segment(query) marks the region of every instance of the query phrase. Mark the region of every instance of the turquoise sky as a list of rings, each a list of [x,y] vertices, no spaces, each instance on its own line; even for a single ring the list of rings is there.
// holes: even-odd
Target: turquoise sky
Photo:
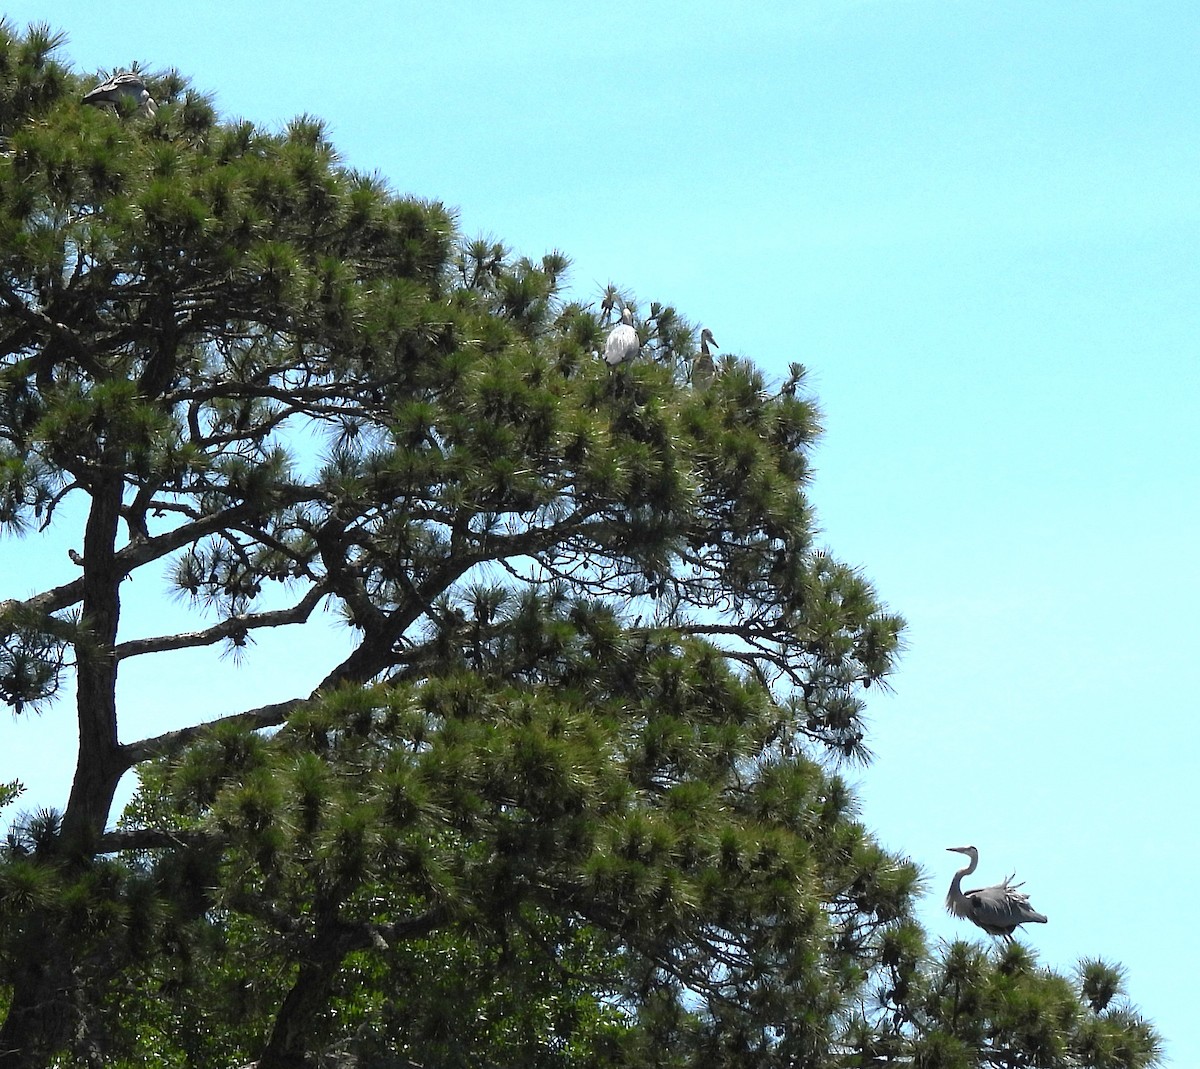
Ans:
[[[1133,998],[1164,1032],[1172,1065],[1200,1065],[1194,1017],[1195,924],[1183,913],[1197,879],[1194,824],[1199,811],[1197,666],[1200,505],[1200,4],[1189,2],[883,0],[765,3],[344,2],[334,6],[237,2],[116,8],[73,0],[5,5],[12,22],[48,20],[71,36],[63,55],[81,72],[130,64],[179,68],[228,115],[276,128],[300,112],[324,116],[348,164],[384,174],[395,188],[454,205],[465,233],[489,233],[532,257],[556,247],[572,256],[575,290],[590,297],[609,279],[711,327],[719,343],[782,378],[789,360],[805,362],[827,418],[812,492],[830,548],[868,573],[891,606],[909,618],[908,649],[890,694],[872,698],[874,764],[859,774],[864,819],[889,847],[908,853],[929,873],[926,919],[935,938],[969,934],[939,904],[957,860],[946,845],[978,844],[984,883],[1016,871],[1050,922],[1027,937],[1046,964],[1068,970],[1083,955],[1124,962]],[[299,691],[313,673],[296,645],[262,643],[241,670],[193,656],[123,674],[131,737]],[[0,724],[0,780],[21,776],[37,804],[63,804],[71,760],[70,707]],[[0,598],[30,594],[35,570],[70,577],[64,541],[0,541]]]

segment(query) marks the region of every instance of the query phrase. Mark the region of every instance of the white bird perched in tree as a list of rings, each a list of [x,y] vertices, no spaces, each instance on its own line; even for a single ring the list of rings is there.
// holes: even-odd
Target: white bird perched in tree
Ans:
[[[693,362],[692,371],[692,383],[699,388],[703,389],[708,387],[715,375],[715,367],[712,354],[709,349],[710,344],[715,348],[719,348],[710,329],[705,328],[701,331],[700,340],[700,351]]]
[[[611,367],[615,367],[636,357],[640,348],[640,340],[636,329],[633,325],[633,316],[631,310],[627,307],[622,310],[621,322],[610,331],[605,345],[604,360]]]
[[[1027,895],[1017,890],[1023,884],[1012,884],[1013,875],[998,885],[961,892],[961,879],[975,870],[978,860],[978,850],[973,846],[946,848],[950,851],[962,853],[969,858],[969,864],[955,874],[946,899],[947,910],[954,915],[971,921],[988,933],[1009,943],[1013,942],[1013,933],[1019,925],[1027,923],[1047,923],[1047,917],[1032,908]]]
[[[120,113],[122,101],[130,101],[135,107],[135,114],[146,117],[153,117],[157,110],[157,105],[149,93],[141,76],[133,71],[116,72],[85,95],[82,100],[83,104],[110,108]]]

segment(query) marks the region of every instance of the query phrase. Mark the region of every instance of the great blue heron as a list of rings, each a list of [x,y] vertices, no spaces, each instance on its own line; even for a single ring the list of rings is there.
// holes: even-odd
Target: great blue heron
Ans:
[[[946,901],[947,910],[958,917],[970,920],[989,934],[1001,938],[1008,943],[1014,942],[1012,934],[1019,925],[1031,922],[1047,924],[1047,917],[1031,908],[1027,895],[1016,890],[1024,884],[1012,884],[1013,875],[998,885],[962,892],[961,879],[975,871],[978,861],[978,850],[973,845],[946,849],[966,855],[970,863],[956,873],[951,883]]]
[[[110,108],[119,112],[123,101],[129,101],[134,107],[134,113],[140,116],[153,117],[157,110],[156,103],[150,95],[141,76],[132,70],[114,74],[85,95],[81,100],[84,104]]]
[[[616,298],[616,291],[610,286],[605,292],[600,305],[602,323],[606,325],[610,323],[613,310],[615,306]]]
[[[637,331],[633,325],[633,316],[631,310],[627,307],[622,310],[621,322],[611,330],[606,341],[604,360],[611,367],[615,367],[636,357],[640,348],[640,341]]]
[[[692,383],[702,389],[707,388],[715,376],[715,368],[713,356],[709,349],[710,344],[715,348],[719,348],[710,329],[705,328],[701,331],[700,340],[700,351],[693,362],[692,371]]]

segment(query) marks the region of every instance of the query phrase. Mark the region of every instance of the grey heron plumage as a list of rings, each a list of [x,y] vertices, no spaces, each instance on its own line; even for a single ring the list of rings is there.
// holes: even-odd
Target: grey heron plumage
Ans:
[[[605,292],[600,305],[602,323],[606,325],[610,323],[616,300],[616,291],[610,286]]]
[[[1024,885],[1011,883],[1016,874],[1007,878],[1000,884],[962,892],[961,879],[975,870],[978,862],[978,849],[972,846],[946,848],[950,851],[967,855],[970,863],[956,873],[951,883],[946,901],[947,910],[957,917],[970,920],[989,934],[1000,938],[1009,943],[1013,942],[1013,933],[1019,925],[1027,923],[1047,923],[1048,918],[1030,907],[1028,895],[1017,890]]]
[[[710,329],[703,327],[700,337],[700,352],[694,360],[692,368],[692,383],[701,388],[707,388],[715,376],[715,366],[713,356],[709,348],[710,343],[715,348],[719,348]]]
[[[146,87],[142,77],[134,71],[122,71],[114,74],[98,85],[81,99],[84,104],[109,108],[120,111],[122,101],[128,101],[132,106],[135,114],[152,118],[156,114],[157,106]]]
[[[622,310],[621,321],[610,331],[605,345],[604,360],[611,367],[616,367],[635,358],[640,348],[640,339],[633,323],[632,311],[627,307]]]

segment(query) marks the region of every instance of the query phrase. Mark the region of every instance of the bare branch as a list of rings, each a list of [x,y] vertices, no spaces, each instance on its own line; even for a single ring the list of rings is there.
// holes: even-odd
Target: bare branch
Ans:
[[[97,854],[107,854],[135,850],[170,849],[193,847],[211,841],[212,836],[210,832],[184,829],[164,830],[153,828],[139,828],[127,830],[110,831],[101,836],[97,844]]]
[[[249,504],[239,504],[228,509],[214,513],[150,539],[131,542],[113,555],[113,563],[126,574],[203,538],[236,525],[240,519],[254,510]],[[80,601],[83,595],[83,577],[17,603],[25,607],[49,614],[63,609]],[[0,602],[0,610],[9,604]]]
[[[12,610],[18,608],[49,615],[79,601],[82,597],[83,579],[79,578],[67,583],[24,600],[8,599],[0,603],[0,617],[4,616]]]
[[[315,607],[328,592],[323,583],[312,587],[296,605],[290,608],[259,613],[234,615],[207,629],[127,641],[116,646],[112,655],[118,660],[145,654],[210,645],[224,639],[257,629],[305,622]]]
[[[253,730],[279,726],[293,713],[309,704],[312,698],[293,698],[169,732],[133,743],[124,745],[121,749],[126,768],[130,768],[142,762],[176,753],[198,737],[220,725],[238,725]]]

